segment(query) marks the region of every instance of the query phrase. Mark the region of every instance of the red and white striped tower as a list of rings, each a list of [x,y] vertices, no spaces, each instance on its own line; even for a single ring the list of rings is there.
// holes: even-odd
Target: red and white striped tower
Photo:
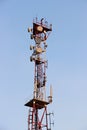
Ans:
[[[52,103],[52,87],[50,87],[50,95],[47,100],[46,97],[46,72],[48,60],[47,62],[46,57],[46,50],[47,46],[46,41],[48,37],[52,30],[52,24],[48,25],[48,22],[44,20],[44,18],[43,17],[39,22],[37,18],[33,20],[33,28],[28,28],[28,32],[30,32],[30,37],[35,41],[35,45],[34,46],[30,45],[30,50],[34,51],[30,57],[30,61],[33,61],[35,66],[34,71],[34,85],[33,98],[26,103],[25,106],[29,107],[28,124],[28,130],[51,130],[51,122],[49,120],[51,119],[47,116],[50,116],[51,113],[48,114],[47,110],[47,106],[51,103]]]

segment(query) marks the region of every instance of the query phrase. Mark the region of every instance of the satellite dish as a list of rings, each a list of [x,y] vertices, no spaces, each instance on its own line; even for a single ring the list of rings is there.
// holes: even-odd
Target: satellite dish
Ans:
[[[37,31],[42,32],[43,31],[43,27],[42,26],[38,26],[37,29]]]
[[[28,32],[32,32],[32,28],[28,28]]]

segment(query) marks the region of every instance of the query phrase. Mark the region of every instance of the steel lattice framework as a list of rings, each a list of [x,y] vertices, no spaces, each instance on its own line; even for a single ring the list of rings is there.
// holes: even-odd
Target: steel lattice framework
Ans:
[[[46,72],[48,60],[47,62],[46,57],[46,50],[47,46],[46,41],[48,37],[52,30],[52,24],[48,25],[48,22],[43,19],[45,18],[42,18],[39,22],[37,18],[36,17],[33,21],[33,28],[28,28],[28,32],[30,32],[30,38],[34,40],[35,41],[35,45],[34,46],[30,45],[30,50],[33,50],[33,52],[31,56],[30,57],[30,61],[33,61],[35,66],[34,69],[34,85],[33,98],[26,103],[25,106],[29,107],[28,124],[28,130],[40,130],[44,129],[48,130],[51,129],[51,121],[50,123],[49,118],[48,116],[52,113],[48,114],[47,111],[47,105],[51,103],[52,101],[52,86],[50,89],[50,95],[47,100],[46,97]]]

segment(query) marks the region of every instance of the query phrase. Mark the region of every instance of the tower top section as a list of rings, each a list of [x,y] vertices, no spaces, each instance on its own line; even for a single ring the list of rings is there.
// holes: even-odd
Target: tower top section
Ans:
[[[52,24],[49,25],[47,21],[43,18],[39,21],[37,18],[37,16],[33,21],[33,28],[28,28],[28,32],[29,32],[33,33],[31,35],[31,39],[33,39],[34,38],[37,43],[37,41],[38,39],[40,43],[41,42],[47,40],[47,39],[49,35],[52,30]]]
[[[47,80],[46,71],[48,64],[48,60],[46,58],[46,51],[47,45],[46,41],[48,37],[52,30],[52,24],[49,25],[47,21],[43,20],[45,19],[43,17],[39,22],[37,18],[36,17],[33,21],[33,26],[32,28],[28,28],[28,32],[30,32],[30,38],[34,40],[35,42],[34,46],[30,45],[30,50],[34,51],[33,52],[31,56],[30,55],[30,59],[31,63],[33,61],[35,66],[34,67],[34,84],[33,99],[29,101],[26,105],[27,106],[32,107],[33,105],[34,100],[37,103],[35,104],[39,104],[39,106],[37,105],[36,107],[39,109],[43,108],[46,104],[47,105],[52,102],[52,89],[50,86],[50,96],[48,96],[48,101],[46,98],[46,84]],[[41,104],[43,105],[40,105]]]

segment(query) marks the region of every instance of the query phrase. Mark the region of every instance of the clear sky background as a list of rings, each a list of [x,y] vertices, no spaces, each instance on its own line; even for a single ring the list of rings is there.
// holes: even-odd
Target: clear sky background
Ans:
[[[43,16],[50,24],[51,22],[53,26],[53,30],[47,41],[48,45],[47,52],[48,65],[47,76],[47,92],[51,83],[53,87],[53,105],[49,107],[49,111],[50,110],[54,111],[54,119],[55,124],[53,130],[87,130],[87,0],[42,0],[44,1],[38,0],[0,0],[0,130],[27,130],[27,124],[28,108],[24,107],[25,103],[28,98],[32,97],[33,89],[33,79],[34,65],[30,62],[29,58],[31,54],[29,47],[33,41],[30,40],[30,36],[27,31],[28,26],[32,27],[32,22],[33,18],[37,16],[40,20]]]

